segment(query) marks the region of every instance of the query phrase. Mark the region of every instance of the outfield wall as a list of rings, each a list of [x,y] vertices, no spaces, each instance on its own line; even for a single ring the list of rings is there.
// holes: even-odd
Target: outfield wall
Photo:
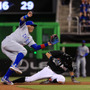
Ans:
[[[47,43],[45,42],[49,41],[51,35],[53,34],[57,34],[60,40],[60,42],[53,46],[47,47],[45,49],[37,51],[34,51],[33,49],[26,46],[25,48],[28,50],[28,55],[27,53],[26,57],[24,57],[23,63],[22,63],[20,68],[23,72],[22,76],[27,75],[33,75],[31,74],[35,73],[40,70],[45,66],[46,66],[47,61],[48,61],[45,55],[45,53],[51,50],[62,50],[63,46],[65,48],[65,52],[69,54],[73,57],[75,58],[76,54],[76,48],[81,45],[80,41],[79,43],[63,43],[63,40],[65,40],[61,37],[60,32],[60,28],[58,23],[52,22],[45,22],[47,23],[43,22],[45,23],[41,22],[36,22],[38,23],[34,23],[38,25],[38,26],[31,35],[32,35],[36,43],[38,44]],[[19,23],[0,23],[0,44],[2,40],[8,35],[14,31],[16,31],[14,30],[18,27]],[[0,49],[0,75],[1,76],[3,76],[9,67],[11,63],[11,62],[1,51]],[[90,76],[90,69],[89,71],[90,65],[90,55],[89,55],[85,58],[87,58],[87,62],[86,60],[87,66],[86,64],[87,71],[87,75]],[[73,37],[71,37],[70,39],[66,37],[69,41],[73,41],[76,40],[75,39],[74,37],[74,40],[73,39]],[[87,46],[90,47],[90,43],[86,43]],[[13,76],[18,76],[17,74],[13,74]],[[67,75],[68,75],[68,73],[64,74]],[[70,37],[70,35],[68,36]],[[64,37],[65,39],[65,36]]]

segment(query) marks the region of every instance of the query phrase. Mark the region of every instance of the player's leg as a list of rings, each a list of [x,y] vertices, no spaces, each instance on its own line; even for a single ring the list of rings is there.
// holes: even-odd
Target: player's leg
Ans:
[[[80,58],[77,58],[76,63],[76,77],[79,77],[80,75]]]
[[[6,51],[6,53],[5,52],[3,52],[6,55],[10,58],[10,60],[12,60],[14,62],[15,61],[16,63],[15,64],[17,65],[19,61],[20,62],[21,59],[27,54],[27,50],[23,46],[14,41],[6,39],[2,42],[1,47],[2,48],[2,52],[4,50]],[[12,54],[9,54],[9,53],[12,53]],[[19,57],[20,59],[18,59]],[[8,53],[8,52],[10,52]],[[5,45],[6,44],[6,45]],[[13,57],[14,57],[14,58]]]
[[[13,63],[16,58],[17,54],[18,53],[12,52],[11,52],[7,50],[4,48],[2,48],[2,52],[8,57],[11,59],[9,60],[12,60]],[[10,77],[11,75],[13,72],[13,70],[12,72],[9,68],[7,72],[4,76],[5,79],[9,79],[9,75]]]
[[[16,61],[13,63],[17,65],[15,66],[17,66],[21,59],[27,54],[27,50],[21,45],[14,41],[9,42],[13,44],[9,45],[8,45],[4,48],[7,50],[11,51],[12,52],[16,52],[17,54],[17,55],[14,61]]]
[[[17,57],[15,59],[11,57],[11,55],[7,54],[9,55],[6,54],[10,59],[14,61],[13,65],[9,68],[12,70],[13,70],[18,73],[23,73],[17,68],[16,68],[21,60],[22,58],[23,60],[23,57],[27,54],[27,50],[21,45],[14,41],[11,41],[3,48],[7,51],[13,53],[17,53],[17,55],[15,54],[13,54],[13,56]]]
[[[20,78],[19,78],[15,80],[11,81],[14,83],[24,83],[25,82],[25,78],[27,77],[22,77]]]
[[[54,74],[51,78],[51,81],[54,82],[61,83],[59,84],[64,84],[65,82],[65,77],[62,75],[58,74]]]
[[[16,57],[15,62],[11,65],[10,69],[14,71],[19,74],[23,74],[22,73],[17,67],[19,63],[21,60],[22,58],[23,60],[24,55],[22,53],[18,53],[18,55]]]
[[[53,75],[53,72],[48,66],[42,69],[42,70],[35,74],[29,77],[27,77],[25,78],[25,82],[30,82],[42,79],[49,78]]]
[[[85,77],[86,77],[86,61],[84,57],[81,62],[82,67],[81,65],[82,71],[82,76]]]
[[[40,83],[43,84],[55,83],[64,84],[65,82],[65,77],[63,75],[57,74],[53,72],[52,76],[47,80]]]
[[[25,55],[27,51],[21,45],[19,46],[17,43],[13,42],[10,41],[9,43],[7,43],[7,45],[5,45],[5,43],[2,43],[1,49],[2,48],[2,52],[10,58],[10,60],[12,60],[14,62],[14,64],[16,64],[17,67],[18,64],[23,57],[23,55],[22,54],[24,53]],[[12,73],[13,73],[13,71],[11,71],[9,68],[6,74],[5,74],[5,76],[2,78],[2,81],[4,81],[7,82],[7,84],[10,84],[10,83],[8,83],[10,81],[8,80],[9,76],[11,76]],[[22,52],[22,54],[19,53],[20,50]],[[22,72],[20,70],[17,69],[18,70],[18,72]],[[15,54],[18,53],[18,55]],[[14,62],[14,60],[16,61]],[[6,81],[7,79],[8,81]],[[16,59],[16,60],[15,59]],[[16,70],[16,69],[15,69]]]
[[[48,66],[42,69],[42,70],[35,74],[31,76],[25,77],[20,78],[13,81],[11,82],[16,83],[29,82],[31,82],[42,79],[49,78],[53,75],[53,72]]]
[[[4,84],[12,85],[14,84],[10,81],[9,80],[9,76],[11,76],[14,71],[10,70],[10,67],[8,70],[1,80],[1,82],[5,83]],[[11,60],[16,58],[16,57],[13,53],[9,52],[6,50],[2,48],[2,51],[5,55],[6,53],[6,56],[10,55],[12,57],[9,57]]]

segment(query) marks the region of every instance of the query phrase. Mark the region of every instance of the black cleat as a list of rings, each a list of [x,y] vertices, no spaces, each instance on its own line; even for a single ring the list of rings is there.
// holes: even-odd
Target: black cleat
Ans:
[[[48,84],[52,82],[48,80],[47,80],[45,81],[43,81],[39,84]]]

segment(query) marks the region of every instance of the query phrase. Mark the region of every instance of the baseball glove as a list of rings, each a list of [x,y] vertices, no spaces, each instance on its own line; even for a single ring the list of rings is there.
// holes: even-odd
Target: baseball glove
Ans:
[[[53,34],[50,39],[50,43],[53,45],[59,42],[58,36],[55,34]]]

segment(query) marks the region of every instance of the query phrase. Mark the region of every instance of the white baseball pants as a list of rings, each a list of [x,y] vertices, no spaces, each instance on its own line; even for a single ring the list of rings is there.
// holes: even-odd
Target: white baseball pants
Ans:
[[[65,77],[63,75],[59,74],[57,74],[51,70],[49,66],[45,67],[42,69],[42,70],[35,74],[31,76],[25,77],[25,82],[30,82],[38,80],[47,78],[51,78],[52,82],[55,78],[57,81],[57,82],[61,82],[64,83],[65,81]]]
[[[81,68],[82,76],[85,77],[86,77],[86,61],[85,57],[79,58],[81,57],[77,57],[76,64],[77,67],[76,72],[77,77],[81,76],[80,75],[80,65],[81,63]]]
[[[1,46],[2,52],[8,57],[10,57],[8,58],[14,62],[16,58],[17,54],[21,52],[25,55],[27,54],[27,50],[21,45],[18,43],[14,41],[9,38],[6,38],[2,41]]]

